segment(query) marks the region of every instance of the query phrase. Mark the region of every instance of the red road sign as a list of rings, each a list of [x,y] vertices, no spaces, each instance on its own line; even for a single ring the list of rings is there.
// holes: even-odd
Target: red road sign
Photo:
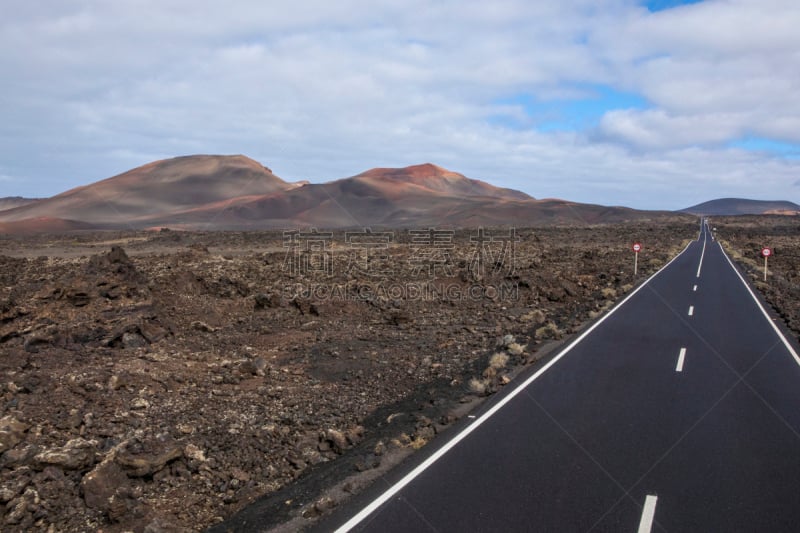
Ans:
[[[632,247],[633,251],[637,253],[642,250],[642,245],[639,243],[637,242],[632,245]]]
[[[772,250],[768,247],[766,247],[761,250],[761,255],[766,258],[772,255]]]

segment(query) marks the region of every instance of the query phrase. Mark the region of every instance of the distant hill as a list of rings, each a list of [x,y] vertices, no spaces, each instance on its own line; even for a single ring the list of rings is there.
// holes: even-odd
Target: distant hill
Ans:
[[[6,197],[0,198],[0,211],[11,209],[22,206],[31,204],[38,201],[38,199],[25,198],[17,196],[15,197]]]
[[[722,198],[701,203],[691,207],[681,210],[680,212],[698,215],[723,216],[740,215],[775,214],[781,214],[796,215],[800,214],[800,205],[787,201],[768,201],[732,198]]]
[[[520,191],[497,187],[429,163],[401,168],[376,168],[350,177],[319,184],[303,182],[289,183],[274,175],[270,169],[247,157],[198,155],[157,161],[104,180],[68,191],[50,198],[0,211],[0,233],[56,232],[86,229],[138,229],[164,227],[193,230],[291,228],[315,226],[321,228],[368,227],[427,227],[528,226],[550,224],[592,224],[675,216],[669,212],[639,211],[626,208],[584,204],[555,199],[538,200]]]

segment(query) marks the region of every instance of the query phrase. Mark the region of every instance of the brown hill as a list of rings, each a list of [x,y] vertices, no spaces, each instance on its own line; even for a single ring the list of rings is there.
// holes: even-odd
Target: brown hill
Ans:
[[[800,215],[800,205],[787,201],[768,201],[734,198],[721,198],[701,203],[682,210],[682,212],[698,215],[724,216],[745,215],[767,214]]]
[[[192,208],[246,195],[263,195],[294,187],[276,176],[267,168],[244,156],[201,156],[180,157],[158,161],[139,167],[114,177],[68,191],[48,199],[0,213],[0,221],[8,222],[41,217],[76,219],[90,224],[138,226],[141,219]]]
[[[18,197],[8,197],[0,198],[0,211],[11,209],[22,206],[27,205],[39,201],[38,199],[25,198],[17,196]]]
[[[309,226],[329,228],[377,226],[390,227],[413,227],[446,226],[457,227],[558,224],[591,224],[638,219],[662,215],[655,212],[645,212],[624,208],[582,204],[555,199],[537,200],[522,192],[497,187],[430,164],[424,164],[405,168],[375,169],[351,177],[322,184],[309,184],[290,190],[257,197],[245,197],[209,205],[151,220],[151,226],[172,225],[201,228],[223,227],[240,229]]]
[[[647,218],[659,214],[622,208],[573,203],[555,199],[537,200],[522,192],[493,186],[431,164],[418,165],[402,168],[376,168],[351,177],[320,184],[287,183],[258,163],[243,156],[187,156],[152,163],[117,176],[28,205],[0,212],[0,232],[15,232],[25,228],[40,228],[44,231],[56,231],[60,223],[67,232],[74,223],[75,229],[146,228],[169,226],[186,229],[257,229],[314,226],[324,228],[361,227],[498,226],[502,225],[589,224]]]
[[[175,224],[202,227],[212,221],[215,226],[242,228],[255,227],[286,227],[300,225],[327,227],[450,225],[459,225],[464,216],[474,219],[477,211],[488,211],[505,202],[517,204],[534,200],[523,192],[495,187],[479,180],[474,180],[431,164],[424,164],[402,168],[378,168],[347,178],[323,184],[309,184],[290,190],[261,196],[237,198],[229,201],[216,203],[151,220],[152,225],[164,225]],[[506,217],[489,215],[489,219],[508,224]]]
[[[533,198],[528,195],[519,191],[494,186],[482,181],[468,178],[461,174],[453,172],[430,163],[402,168],[376,168],[362,173],[347,180],[378,190],[390,197],[401,197],[410,194],[439,194],[455,197],[461,197],[484,196],[498,199],[519,200],[529,200]]]

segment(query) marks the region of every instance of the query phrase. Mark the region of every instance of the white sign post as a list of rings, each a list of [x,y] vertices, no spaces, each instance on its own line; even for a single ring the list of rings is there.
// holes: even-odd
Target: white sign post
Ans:
[[[764,247],[761,252],[761,254],[764,258],[764,279],[765,283],[767,281],[768,265],[768,257],[772,255],[772,250],[768,247]]]
[[[638,270],[638,253],[642,250],[642,246],[639,242],[635,242],[632,246],[632,248],[635,254],[634,267],[634,275],[636,275]]]

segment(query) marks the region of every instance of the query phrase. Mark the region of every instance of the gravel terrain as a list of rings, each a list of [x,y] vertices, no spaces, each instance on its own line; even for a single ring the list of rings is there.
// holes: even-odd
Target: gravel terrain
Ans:
[[[215,525],[225,531],[253,501],[267,516],[265,526],[291,521],[292,529],[311,523],[374,475],[404,455],[422,447],[476,403],[511,381],[520,369],[536,363],[544,348],[577,332],[696,237],[697,222],[689,217],[659,224],[479,231],[304,234],[164,231],[0,238],[0,523],[5,530],[102,531],[198,531]],[[755,235],[720,223],[720,229],[735,246],[752,247]],[[642,242],[638,276],[633,275],[632,241]],[[797,263],[780,278],[796,283]],[[782,258],[793,237],[789,233],[775,255]],[[796,313],[786,319],[797,328]]]
[[[796,340],[800,340],[800,216],[761,216],[716,217],[711,221],[712,227],[716,227],[718,238],[728,252],[747,272],[752,282],[782,319],[794,336]],[[768,271],[767,282],[764,281],[764,259],[761,255],[761,250],[768,246],[774,254],[767,261]]]

